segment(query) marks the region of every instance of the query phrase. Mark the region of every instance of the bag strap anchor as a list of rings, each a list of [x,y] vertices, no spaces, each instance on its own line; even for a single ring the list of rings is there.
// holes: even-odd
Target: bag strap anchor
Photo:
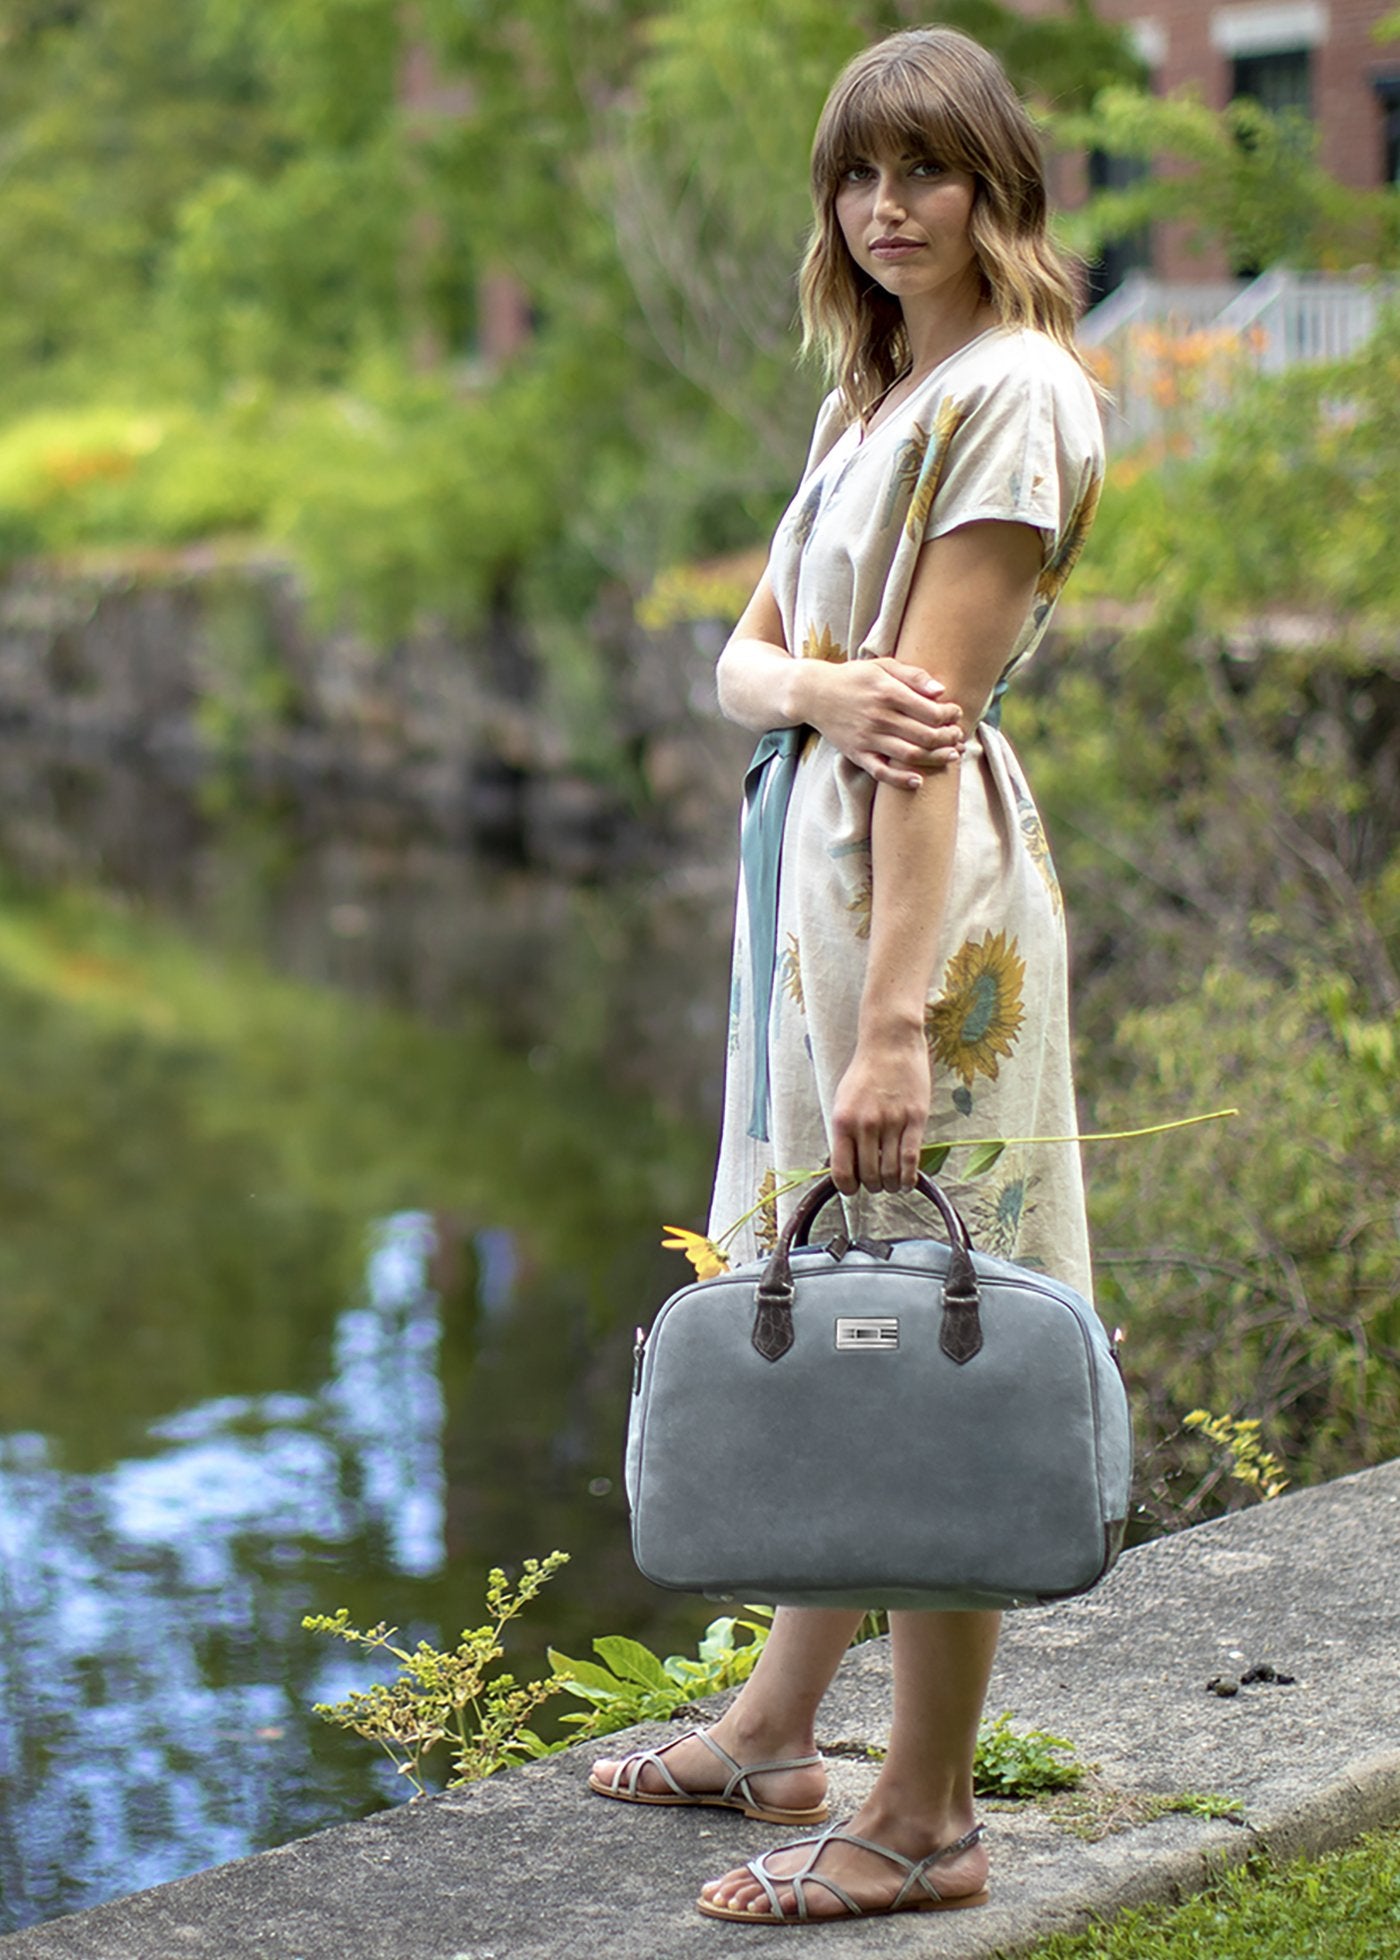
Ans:
[[[811,1227],[820,1211],[837,1193],[833,1179],[828,1174],[817,1181],[790,1216],[756,1288],[752,1345],[765,1360],[777,1361],[791,1348],[794,1337],[792,1310],[796,1293],[790,1258],[793,1250],[807,1244]],[[949,1199],[930,1178],[920,1172],[915,1188],[937,1208],[947,1231],[951,1258],[942,1291],[941,1351],[959,1366],[970,1360],[981,1350],[980,1294],[971,1255],[971,1239],[966,1225]]]

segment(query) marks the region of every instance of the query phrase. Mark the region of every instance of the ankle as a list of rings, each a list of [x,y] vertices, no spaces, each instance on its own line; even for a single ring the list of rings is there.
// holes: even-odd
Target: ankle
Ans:
[[[783,1760],[817,1753],[814,1732],[811,1722],[794,1721],[791,1717],[775,1717],[764,1709],[745,1709],[741,1701],[735,1703],[715,1725],[716,1740],[740,1761]]]
[[[880,1790],[877,1785],[852,1821],[853,1832],[901,1850],[908,1856],[925,1857],[956,1842],[973,1829],[976,1821],[970,1800],[965,1804],[951,1803],[928,1792],[920,1794]]]

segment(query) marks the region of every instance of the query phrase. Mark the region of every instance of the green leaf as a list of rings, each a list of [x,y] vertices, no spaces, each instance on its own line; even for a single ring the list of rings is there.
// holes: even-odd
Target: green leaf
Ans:
[[[594,1649],[620,1679],[669,1693],[673,1685],[670,1681],[659,1658],[640,1642],[621,1635],[605,1635],[594,1640]]]
[[[556,1673],[569,1677],[571,1685],[614,1697],[621,1691],[622,1683],[616,1675],[592,1662],[574,1660],[552,1648],[547,1648],[547,1659]]]
[[[712,1621],[699,1642],[697,1651],[702,1661],[714,1661],[723,1659],[733,1652],[735,1645],[735,1634],[736,1620],[731,1616],[726,1616]]]
[[[966,1178],[971,1179],[981,1176],[994,1167],[1004,1153],[1006,1146],[1004,1142],[996,1141],[975,1146],[970,1152],[963,1173]]]
[[[932,1144],[924,1147],[920,1154],[920,1166],[927,1175],[935,1178],[948,1159],[952,1146],[948,1144]]]

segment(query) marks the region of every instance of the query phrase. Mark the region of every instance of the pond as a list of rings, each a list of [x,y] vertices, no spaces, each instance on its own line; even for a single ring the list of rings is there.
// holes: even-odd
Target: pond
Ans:
[[[693,1650],[705,1604],[656,1592],[631,1569],[619,1474],[632,1330],[686,1274],[658,1228],[702,1218],[720,1086],[727,868],[639,888],[574,888],[481,860],[402,811],[351,803],[279,806],[237,785],[172,783],[142,764],[46,755],[0,739],[0,1295],[0,1694],[4,1704],[0,1930],[8,1931],[361,1815],[408,1794],[372,1746],[326,1727],[311,1710],[368,1679],[350,1649],[301,1630],[302,1615],[336,1609],[440,1643],[481,1622],[484,1573],[562,1547],[572,1560],[532,1608],[513,1659],[530,1671],[548,1643],[585,1655],[595,1634],[631,1632],[663,1652]]]

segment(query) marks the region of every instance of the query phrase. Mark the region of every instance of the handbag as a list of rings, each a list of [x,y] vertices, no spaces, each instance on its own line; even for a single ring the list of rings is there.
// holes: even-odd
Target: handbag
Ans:
[[[964,1221],[942,1190],[921,1174],[917,1188],[939,1211],[949,1239],[808,1243],[813,1220],[837,1192],[825,1175],[792,1213],[770,1257],[679,1289],[636,1340],[625,1475],[634,1557],[641,1572],[659,1586],[748,1602],[839,1607],[977,1609],[1034,1605],[1087,1592],[1109,1572],[1123,1544],[1131,1468],[1131,1417],[1115,1347],[1091,1306],[1065,1283],[974,1249]]]

